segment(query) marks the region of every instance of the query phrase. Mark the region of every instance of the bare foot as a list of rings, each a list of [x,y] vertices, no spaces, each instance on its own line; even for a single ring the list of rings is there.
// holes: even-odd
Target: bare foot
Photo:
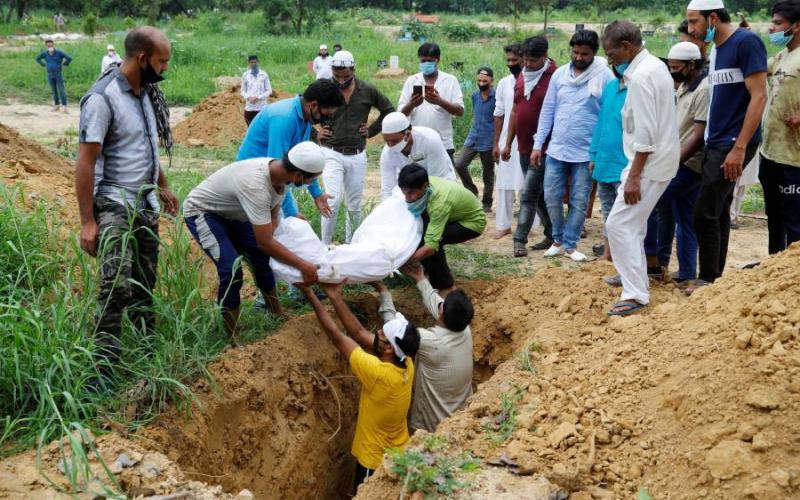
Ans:
[[[510,227],[509,229],[501,230],[496,230],[493,234],[493,239],[497,240],[502,238],[512,233]]]

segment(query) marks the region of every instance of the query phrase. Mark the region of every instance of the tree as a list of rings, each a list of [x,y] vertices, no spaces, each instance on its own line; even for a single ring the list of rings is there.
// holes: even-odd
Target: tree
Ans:
[[[299,35],[308,30],[309,24],[323,20],[325,8],[331,5],[323,0],[263,0],[263,12],[265,17],[267,32],[279,34],[285,33],[288,29]]]
[[[544,16],[544,21],[543,30],[546,31],[548,26],[548,20],[550,11],[553,4],[553,0],[535,0],[535,5],[537,5],[542,12]]]

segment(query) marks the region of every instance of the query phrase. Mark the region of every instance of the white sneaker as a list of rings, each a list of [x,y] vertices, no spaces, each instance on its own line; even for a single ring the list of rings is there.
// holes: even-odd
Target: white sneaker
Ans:
[[[553,257],[561,255],[563,255],[565,250],[563,245],[557,246],[553,244],[550,247],[544,254],[544,257]]]
[[[567,256],[572,260],[576,262],[584,262],[588,261],[588,257],[575,249],[571,252],[567,253]]]

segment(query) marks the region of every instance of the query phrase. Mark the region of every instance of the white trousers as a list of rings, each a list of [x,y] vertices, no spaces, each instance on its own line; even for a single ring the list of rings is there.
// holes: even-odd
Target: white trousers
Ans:
[[[506,230],[511,228],[513,220],[513,213],[515,200],[517,191],[513,190],[497,189],[496,196],[497,201],[496,216],[496,229],[500,231]]]
[[[354,155],[345,155],[328,148],[323,148],[326,159],[325,167],[322,175],[325,191],[333,198],[329,201],[332,211],[332,216],[321,220],[322,240],[326,245],[331,244],[335,229],[339,208],[344,200],[347,208],[346,221],[346,242],[350,242],[353,233],[360,223],[362,218],[361,208],[367,168],[367,159],[366,152]]]
[[[650,299],[646,257],[644,249],[644,241],[647,230],[647,219],[669,184],[669,181],[659,182],[641,178],[641,200],[633,205],[627,205],[624,200],[624,187],[631,167],[627,167],[621,174],[621,183],[613,206],[606,222],[607,233],[614,264],[621,278],[623,288],[621,300],[632,300],[642,304],[648,304]]]

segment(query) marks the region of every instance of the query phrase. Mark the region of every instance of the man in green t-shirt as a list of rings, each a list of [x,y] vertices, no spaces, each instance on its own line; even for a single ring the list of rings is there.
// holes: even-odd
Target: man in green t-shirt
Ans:
[[[454,289],[454,282],[445,256],[444,245],[464,242],[479,237],[486,226],[486,217],[479,200],[468,190],[458,183],[437,177],[429,177],[427,171],[419,165],[412,163],[402,169],[398,177],[398,185],[403,193],[409,210],[416,216],[422,218],[424,225],[424,235],[419,247],[408,262],[420,262],[429,278],[431,285],[438,290],[443,298]]]

